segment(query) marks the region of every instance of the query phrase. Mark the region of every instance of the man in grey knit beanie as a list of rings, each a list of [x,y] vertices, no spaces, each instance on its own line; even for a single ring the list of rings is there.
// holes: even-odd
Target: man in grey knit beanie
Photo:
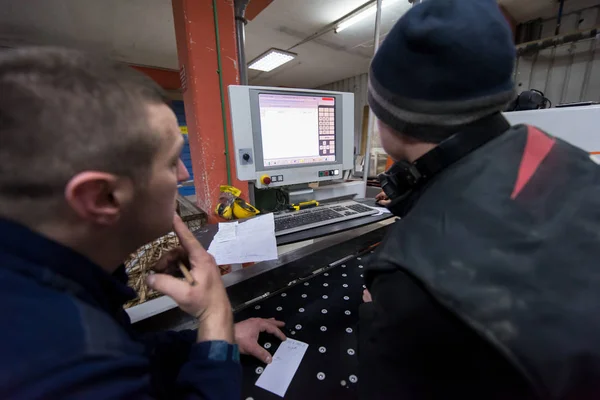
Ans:
[[[403,218],[394,224],[367,264],[365,302],[361,307],[358,331],[360,393],[363,399],[600,399],[600,325],[596,311],[600,300],[600,282],[598,234],[600,230],[600,169],[585,152],[528,125],[511,127],[499,111],[515,96],[512,76],[516,54],[511,32],[495,0],[426,0],[402,17],[384,41],[370,68],[369,103],[377,118],[383,146],[396,163],[382,183],[392,202],[390,209]]]

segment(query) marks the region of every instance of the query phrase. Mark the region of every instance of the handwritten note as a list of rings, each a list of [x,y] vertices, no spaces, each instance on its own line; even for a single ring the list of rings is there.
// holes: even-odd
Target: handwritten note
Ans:
[[[252,262],[257,262],[278,259],[273,214],[267,214],[240,222],[235,228],[235,236],[233,239],[231,233],[225,235],[226,241],[220,238],[221,228],[209,246],[208,251],[215,259],[218,265],[225,265]]]
[[[283,398],[298,368],[309,345],[303,342],[288,338],[286,341],[282,342],[273,357],[272,363],[267,366],[256,382],[256,386],[260,387]]]

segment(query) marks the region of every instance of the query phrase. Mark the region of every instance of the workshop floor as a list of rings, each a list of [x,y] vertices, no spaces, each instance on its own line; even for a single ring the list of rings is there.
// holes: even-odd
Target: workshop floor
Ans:
[[[237,321],[255,317],[269,318],[274,317],[287,323],[284,332],[290,337],[308,343],[309,347],[285,395],[285,399],[357,399],[357,386],[360,381],[358,373],[356,329],[358,318],[358,309],[362,299],[364,266],[367,260],[362,256],[335,267],[307,281],[241,311],[235,315]],[[244,379],[242,399],[259,400],[281,399],[282,398],[256,386],[256,382],[265,365],[257,360],[244,356],[242,360]],[[271,335],[264,334],[260,336],[259,343],[274,354],[281,342]]]

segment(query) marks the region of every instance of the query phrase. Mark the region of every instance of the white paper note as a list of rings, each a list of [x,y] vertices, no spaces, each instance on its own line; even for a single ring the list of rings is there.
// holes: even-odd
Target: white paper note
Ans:
[[[220,231],[215,237],[207,250],[215,259],[218,265],[223,265],[252,262],[257,262],[278,259],[273,214],[267,214],[239,223],[236,227],[236,235],[234,239],[225,241],[219,238]]]
[[[221,242],[226,242],[231,241],[236,239],[237,235],[237,231],[238,221],[230,223],[219,223],[219,232],[215,235],[214,240]]]
[[[283,398],[295,374],[309,345],[303,342],[288,338],[286,341],[282,342],[273,357],[272,363],[267,366],[256,382],[256,386],[260,387]]]
[[[371,216],[379,216],[385,214],[391,213],[391,211],[385,207],[378,206],[376,207],[370,207],[373,209],[377,211],[378,211],[378,213]]]

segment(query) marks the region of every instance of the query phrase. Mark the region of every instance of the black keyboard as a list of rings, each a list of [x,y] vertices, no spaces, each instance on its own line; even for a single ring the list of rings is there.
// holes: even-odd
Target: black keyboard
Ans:
[[[307,225],[342,217],[342,214],[327,208],[323,210],[316,210],[313,212],[303,214],[296,216],[292,215],[291,217],[276,219],[275,222],[275,231],[281,231]]]
[[[351,205],[346,207],[348,208],[359,213],[368,212],[372,210],[372,208],[359,204],[354,204],[356,205]]]
[[[371,208],[352,201],[342,201],[342,202],[324,205],[314,208],[293,212],[279,214],[275,215],[275,231],[277,236],[318,227],[325,225],[368,216],[378,212]]]

